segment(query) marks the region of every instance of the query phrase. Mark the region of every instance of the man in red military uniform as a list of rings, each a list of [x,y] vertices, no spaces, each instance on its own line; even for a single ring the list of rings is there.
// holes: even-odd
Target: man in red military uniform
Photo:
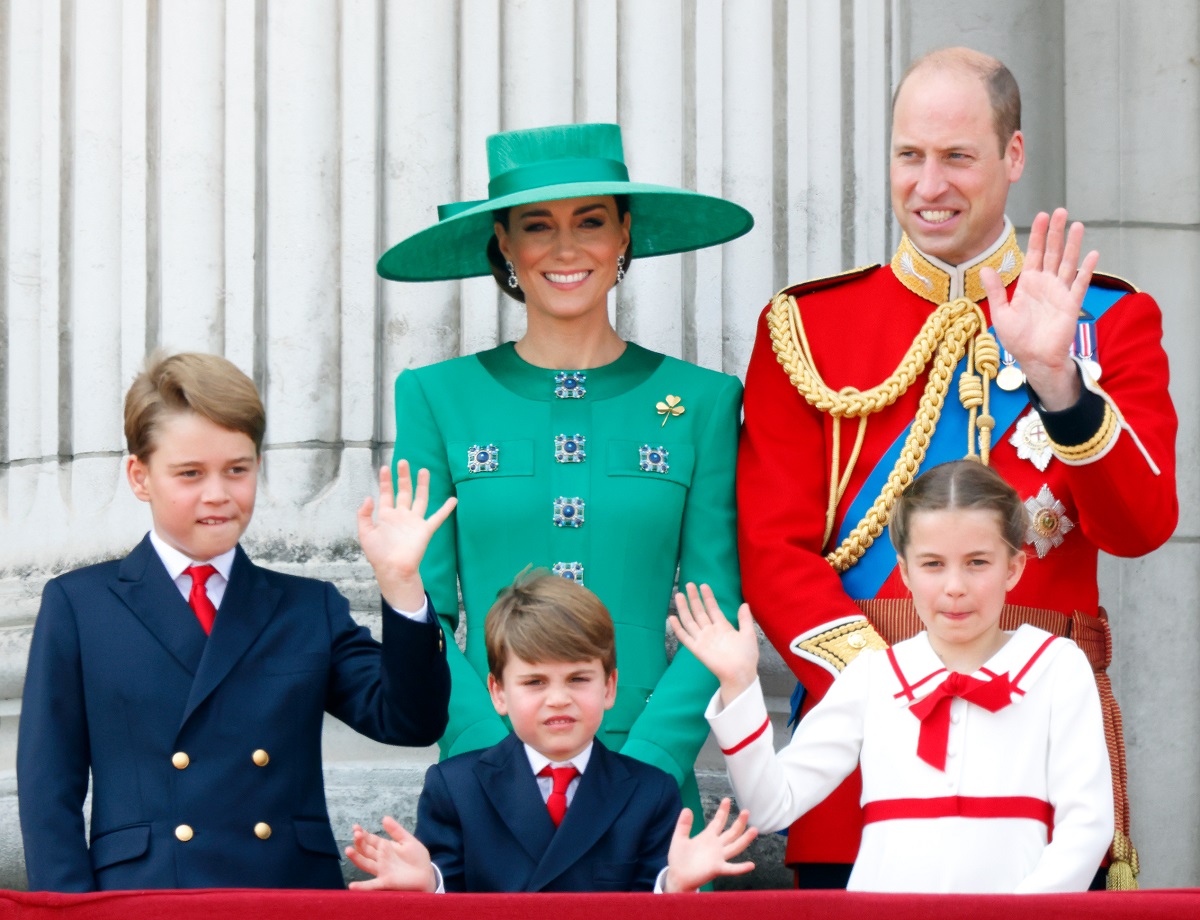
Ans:
[[[1008,600],[1045,627],[1072,635],[1090,656],[1110,706],[1107,716],[1119,793],[1124,793],[1119,721],[1107,682],[1107,624],[1101,620],[1096,573],[1098,551],[1129,557],[1148,553],[1166,541],[1178,521],[1174,449],[1177,420],[1169,395],[1160,310],[1151,298],[1119,279],[1092,275],[1096,253],[1080,258],[1083,226],[1068,227],[1065,210],[1034,219],[1027,254],[1021,253],[1005,211],[1007,192],[1025,167],[1019,93],[1009,70],[991,57],[966,49],[944,49],[910,67],[894,98],[890,177],[892,205],[904,235],[891,262],[784,289],[764,311],[747,376],[738,475],[739,537],[745,595],[760,625],[804,687],[806,712],[859,650],[897,640],[916,627],[885,600],[907,597],[885,530],[891,503],[918,472],[938,462],[972,454],[991,464],[1027,499],[1029,565]],[[791,828],[787,854],[802,887],[841,887],[857,852],[861,828],[857,775]],[[1137,859],[1128,838],[1128,811],[1120,794],[1109,886],[1132,888]]]

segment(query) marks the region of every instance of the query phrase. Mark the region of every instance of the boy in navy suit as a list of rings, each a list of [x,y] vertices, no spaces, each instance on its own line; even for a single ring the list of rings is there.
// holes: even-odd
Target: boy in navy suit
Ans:
[[[347,602],[329,583],[272,572],[252,564],[238,544],[253,512],[265,424],[265,412],[253,382],[223,357],[181,354],[155,360],[136,379],[126,397],[127,478],[136,497],[149,503],[154,528],[126,558],[73,571],[47,583],[31,646],[19,731],[18,798],[30,889],[77,892],[101,889],[228,887],[343,887],[338,851],[326,811],[321,764],[321,721],[326,711],[368,736],[393,744],[427,745],[436,741],[446,725],[449,683],[441,631],[432,615],[413,620],[395,611],[422,607],[424,595],[416,569],[429,537],[453,509],[453,499],[425,520],[429,476],[422,470],[414,498],[406,464],[398,466],[398,494],[394,501],[389,470],[381,470],[378,520],[368,498],[358,512],[359,536],[384,600],[382,645],[351,619]],[[81,812],[91,773],[92,787],[90,847]]]
[[[503,591],[485,619],[489,690],[497,713],[510,719],[513,734],[492,748],[457,755],[429,768],[419,802],[415,837],[390,817],[383,820],[390,840],[354,827],[354,845],[345,851],[353,863],[376,878],[350,887],[469,892],[695,890],[719,874],[739,874],[753,870],[753,863],[729,864],[756,836],[745,811],[726,829],[730,803],[724,800],[710,825],[691,839],[692,812],[682,809],[677,784],[665,771],[607,749],[595,736],[605,711],[614,704],[617,678],[614,627],[609,613],[596,595],[579,585],[543,571],[524,577]]]

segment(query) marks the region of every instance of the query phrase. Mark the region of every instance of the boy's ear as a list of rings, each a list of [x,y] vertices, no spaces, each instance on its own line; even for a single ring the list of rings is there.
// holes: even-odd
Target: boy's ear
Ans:
[[[911,594],[911,585],[909,584],[907,566],[906,561],[902,555],[897,554],[897,565],[900,572],[903,583],[908,588]]]
[[[617,670],[615,667],[612,672],[605,678],[605,687],[603,700],[604,710],[610,710],[613,706],[615,702],[617,682]]]
[[[508,714],[507,704],[503,686],[501,682],[497,680],[493,674],[489,672],[487,676],[487,686],[494,707],[499,715],[504,716]]]
[[[126,470],[128,482],[135,497],[144,502],[150,502],[150,497],[147,483],[149,475],[148,465],[135,455],[131,455],[128,460]]]

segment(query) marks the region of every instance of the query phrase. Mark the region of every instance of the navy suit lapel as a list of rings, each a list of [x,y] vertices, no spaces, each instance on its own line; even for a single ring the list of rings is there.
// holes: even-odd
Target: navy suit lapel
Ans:
[[[206,639],[203,630],[187,602],[168,574],[147,535],[119,565],[117,582],[111,585],[111,589],[159,642],[190,674],[195,675],[205,649]]]
[[[202,702],[213,692],[259,635],[275,613],[283,592],[271,586],[264,570],[252,564],[239,545],[237,549],[229,581],[211,632],[205,644],[183,717],[184,723]]]
[[[483,791],[498,816],[529,856],[531,865],[538,865],[555,834],[555,828],[541,796],[522,743],[513,733],[508,738],[481,756],[474,769]],[[522,885],[521,890],[537,890]]]
[[[563,821],[530,880],[527,891],[540,890],[585,857],[592,848],[609,829],[624,809],[636,790],[636,781],[620,761],[597,740],[593,746],[591,757]]]

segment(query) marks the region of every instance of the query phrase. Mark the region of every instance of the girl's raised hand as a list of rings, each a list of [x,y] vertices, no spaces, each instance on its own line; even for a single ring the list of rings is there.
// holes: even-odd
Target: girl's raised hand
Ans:
[[[738,612],[738,628],[733,627],[723,614],[709,586],[688,583],[685,591],[676,594],[676,614],[669,616],[670,625],[681,643],[720,680],[722,701],[727,705],[757,679],[758,639],[748,605],[742,604]]]

